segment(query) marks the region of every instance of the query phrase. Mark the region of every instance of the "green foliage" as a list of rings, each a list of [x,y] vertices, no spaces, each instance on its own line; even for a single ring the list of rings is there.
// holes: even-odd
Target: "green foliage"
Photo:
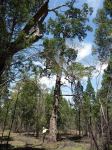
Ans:
[[[110,56],[111,50],[112,34],[112,23],[111,14],[112,16],[110,8],[112,7],[112,2],[109,0],[105,0],[104,3],[104,8],[99,10],[95,20],[95,22],[97,26],[96,32],[95,35],[95,40],[96,46],[95,50],[96,48],[96,53],[98,53],[99,57],[100,60],[103,61],[108,60]],[[110,15],[110,16],[108,15],[109,13]]]
[[[15,114],[13,128],[14,131],[19,132],[25,131],[28,132],[37,132],[37,133],[41,132],[43,126],[49,127],[49,123],[51,115],[53,104],[53,94],[54,90],[53,88],[51,92],[49,92],[46,90],[42,89],[42,87],[36,79],[31,79],[28,77],[26,77],[23,81],[19,82],[16,87],[11,93],[11,98],[10,100],[5,102],[3,106],[0,110],[0,121],[2,121],[1,126],[3,126],[6,115],[8,112],[6,120],[7,120],[6,124],[6,128],[8,128],[10,127],[10,123],[12,119],[13,111],[14,113],[14,108],[17,98],[17,94],[19,91],[19,95],[15,112],[17,112]],[[66,130],[69,128],[74,127],[74,114],[73,110],[70,105],[66,100],[62,98],[59,105],[58,114],[58,128],[62,130]]]
[[[91,8],[89,8],[87,4],[84,4],[82,7],[82,9],[76,8],[75,9],[74,4],[70,3],[72,4],[68,5],[68,9],[63,13],[65,14],[61,14],[57,12],[57,16],[55,20],[51,18],[49,19],[48,24],[47,30],[56,37],[59,38],[59,37],[66,38],[74,38],[78,37],[80,39],[78,40],[82,40],[87,36],[86,31],[92,31],[92,28],[88,25],[86,25],[86,24],[88,20],[88,15],[90,15],[92,11]]]
[[[45,107],[44,103],[44,99],[42,99],[41,94],[41,89],[39,84],[36,80],[27,78],[27,79],[20,83],[20,91],[19,98],[17,104],[16,111],[16,115],[15,122],[18,122],[18,126],[19,130],[26,130],[27,132],[27,129],[31,131],[32,130],[37,130],[38,128],[38,133],[41,130],[43,125],[45,124],[46,120],[44,116],[45,114],[44,107]],[[16,97],[14,96],[15,94],[15,92],[12,96],[12,103],[11,105],[12,111],[14,106]],[[16,129],[16,124],[15,127]],[[12,112],[13,114],[13,111]]]
[[[96,42],[98,49],[97,47],[97,51],[99,54],[99,58],[100,56],[101,60],[108,60],[108,66],[106,70],[105,69],[102,82],[102,86],[101,88],[98,92],[97,94],[98,100],[99,98],[101,102],[105,109],[109,104],[110,106],[111,98],[111,89],[112,69],[112,58],[111,47],[112,35],[111,37],[112,31],[112,25],[111,14],[112,16],[111,10],[112,4],[110,0],[105,0],[104,3],[104,8],[100,10],[99,11],[98,16],[96,18],[96,22],[98,26],[97,30],[96,31]]]
[[[94,69],[94,67],[93,66],[87,67],[86,67],[82,64],[78,62],[75,62],[73,63],[67,67],[67,72],[64,73],[66,74],[67,73],[69,76],[74,77],[75,77],[76,80],[80,80],[82,78],[86,76],[91,76],[91,74]]]
[[[53,74],[54,72],[54,74],[59,72],[63,70],[63,68],[64,64],[68,64],[70,61],[74,61],[76,58],[77,54],[75,50],[71,48],[68,47],[65,43],[64,39],[60,38],[56,39],[55,38],[53,39],[46,39],[43,44],[44,48],[43,52],[40,53],[40,57],[45,60],[45,63],[46,69],[50,69]]]
[[[112,2],[109,0],[105,0],[104,3],[104,8],[100,10],[99,11],[97,16],[95,20],[97,25],[96,34],[96,40],[95,38],[97,52],[101,61],[104,60],[102,61],[108,60],[108,66],[106,70],[105,69],[102,82],[102,86],[101,88],[98,92],[97,94],[97,98],[100,102],[100,106],[102,104],[104,108],[104,110],[108,108],[108,105],[110,105],[111,99],[111,82],[112,76],[111,78],[112,70],[112,58],[111,47],[112,35],[111,37],[112,31],[112,18],[111,20],[112,14],[112,9],[111,11],[112,6]]]
[[[66,131],[72,127],[73,129],[74,125],[74,114],[73,107],[72,109],[69,103],[66,99],[62,98],[59,105],[58,118],[57,125],[58,123],[58,129],[63,130],[61,131]]]
[[[74,114],[73,110],[70,105],[68,101],[66,99],[62,98],[61,99],[61,100],[59,104],[58,114],[57,117],[58,115],[57,123],[58,129],[63,131],[68,129],[74,126]],[[50,93],[46,93],[44,97],[45,97],[45,116],[47,123],[46,121],[46,126],[48,127],[51,115],[53,104],[53,88],[52,91]]]
[[[95,119],[96,119],[96,124],[98,129],[100,125],[101,126],[101,132],[102,130],[101,138],[106,140],[102,141],[102,149],[108,149],[110,148],[106,148],[110,146],[110,142],[107,137],[112,136],[110,135],[111,131],[110,125],[111,119],[110,114],[111,116],[111,107],[112,91],[111,93],[112,83],[112,62],[111,60],[112,56],[112,48],[111,44],[112,40],[112,12],[111,7],[112,9],[112,4],[111,0],[105,0],[103,9],[99,10],[98,14],[96,18],[96,22],[97,26],[95,38],[96,46],[96,51],[99,57],[100,61],[105,61],[108,63],[108,67],[107,68],[104,72],[101,89],[97,92],[97,98],[96,96],[97,102],[96,104],[95,102],[95,108],[94,108],[97,112],[96,114],[94,110],[94,115],[97,116]],[[98,118],[102,121],[98,122]],[[106,128],[102,129],[105,125]],[[104,116],[106,118],[104,119],[103,118]],[[109,128],[109,132],[107,131]],[[106,122],[104,121],[105,120],[106,120]]]
[[[91,82],[90,78],[89,76],[87,83],[86,92],[90,99],[90,100],[94,101],[92,100],[95,100],[95,92]]]
[[[86,122],[87,120],[89,124],[89,119],[91,118],[93,120],[98,117],[99,109],[99,104],[97,100],[96,99],[94,88],[93,88],[90,77],[88,77],[88,79],[86,89],[83,95],[83,111],[85,116]]]
[[[82,86],[80,81],[76,81],[78,82],[74,84],[76,85],[73,86],[75,86],[73,90],[73,96],[74,94],[73,99],[73,100],[75,104],[75,108],[77,109],[81,109],[79,108],[82,102],[83,92],[83,86]]]
[[[111,18],[112,16],[112,1],[110,0],[105,0],[104,2],[104,6],[108,14],[110,14]]]
[[[53,98],[53,93],[52,92],[50,93],[46,93],[45,96],[45,111],[46,125],[48,128],[49,124],[49,123],[51,115],[52,110]]]
[[[107,68],[104,72],[102,83],[102,86],[98,93],[99,98],[100,98],[104,105],[108,103],[110,104],[111,100],[112,90],[111,92],[112,84],[112,59],[110,59],[109,63]]]
[[[87,31],[91,31],[92,30],[90,26],[87,25],[88,20],[88,16],[91,15],[92,10],[88,6],[87,4],[84,4],[81,9],[74,7],[74,3],[76,2],[68,2],[67,4],[67,8],[63,13],[55,11],[56,15],[56,19],[50,18],[48,21],[46,25],[46,29],[48,33],[52,35],[52,38],[49,39],[45,39],[43,43],[43,50],[40,55],[40,57],[45,61],[46,71],[47,69],[51,70],[51,73],[56,73],[63,72],[63,67],[65,71],[65,65],[68,65],[76,60],[77,54],[76,50],[74,48],[70,48],[66,43],[67,38],[72,39],[78,38],[79,40],[83,40],[86,36],[87,35]]]

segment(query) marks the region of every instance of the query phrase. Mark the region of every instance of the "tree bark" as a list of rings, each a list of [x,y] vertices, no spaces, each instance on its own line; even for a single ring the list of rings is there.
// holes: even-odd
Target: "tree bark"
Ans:
[[[55,88],[54,93],[54,101],[53,108],[50,120],[49,131],[49,140],[48,138],[49,142],[56,142],[57,140],[57,115],[59,104],[60,97],[60,93],[61,79],[61,75],[57,75],[56,80]]]
[[[110,145],[109,147],[110,143],[109,144],[110,140],[110,133],[109,126],[109,122],[108,118],[109,120],[108,111],[108,106],[104,106],[106,107],[104,110],[104,115],[101,116],[102,118],[101,117],[102,121],[102,126],[101,124],[102,128],[102,149],[105,150],[110,150]]]
[[[6,68],[6,66],[7,62],[5,53],[1,54],[0,55],[0,85],[2,81],[2,75]]]
[[[19,96],[19,91],[18,91],[16,100],[14,106],[13,115],[12,113],[12,117],[11,120],[12,118],[11,123],[9,130],[9,132],[7,138],[7,147],[8,147],[10,136],[13,125],[15,117],[17,105]]]
[[[5,62],[4,61],[0,63],[0,78],[5,68]],[[1,79],[0,81],[1,83]]]

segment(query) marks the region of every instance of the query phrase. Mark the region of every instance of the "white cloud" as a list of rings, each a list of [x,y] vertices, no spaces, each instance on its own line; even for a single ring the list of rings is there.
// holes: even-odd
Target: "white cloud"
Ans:
[[[108,64],[107,63],[103,64],[100,62],[98,62],[96,66],[96,70],[93,72],[93,76],[94,78],[100,75],[103,75],[105,69],[107,68]]]
[[[62,84],[68,86],[69,86],[69,84],[68,80],[65,79],[65,76],[62,76],[61,81]]]
[[[84,43],[83,41],[81,48],[79,48],[78,53],[77,59],[75,60],[80,61],[86,57],[91,54],[92,44],[88,43]]]
[[[89,77],[85,76],[81,79],[82,82],[86,82],[88,78]]]
[[[40,83],[47,86],[47,87],[51,89],[55,84],[56,77],[54,76],[50,78],[44,77],[43,76],[40,80]]]

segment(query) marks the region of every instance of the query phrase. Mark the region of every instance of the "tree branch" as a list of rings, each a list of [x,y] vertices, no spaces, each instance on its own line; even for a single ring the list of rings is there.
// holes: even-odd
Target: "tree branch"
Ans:
[[[54,12],[58,9],[63,8],[61,7],[66,7],[67,5],[68,4],[64,4],[59,6],[58,6],[52,9],[48,9],[49,12],[53,11]]]
[[[12,56],[19,51],[23,49],[27,47],[27,46],[25,47],[25,44],[22,43],[26,42],[27,44],[27,41],[29,45],[28,46],[30,45],[41,38],[43,37],[41,36],[37,36],[39,35],[34,36],[33,38],[29,36],[29,34],[30,29],[34,26],[38,24],[40,26],[41,26],[44,20],[48,13],[48,4],[49,0],[46,0],[44,4],[40,7],[36,14],[33,16],[31,20],[33,20],[33,22],[31,25],[30,21],[29,21],[21,32],[22,33],[24,33],[26,35],[26,38],[22,40],[18,38],[20,38],[19,36],[16,40],[15,42],[14,40],[14,42],[10,44],[8,51],[6,52],[8,56]],[[28,39],[27,36],[28,36],[30,37]]]
[[[23,30],[26,34],[28,34],[30,29],[36,24],[40,22],[43,23],[40,21],[44,21],[40,19],[42,18],[42,17],[47,15],[48,13],[48,6],[49,0],[46,0],[44,4],[40,7],[37,13],[33,16],[32,21],[33,19],[33,24],[30,24],[30,20]]]

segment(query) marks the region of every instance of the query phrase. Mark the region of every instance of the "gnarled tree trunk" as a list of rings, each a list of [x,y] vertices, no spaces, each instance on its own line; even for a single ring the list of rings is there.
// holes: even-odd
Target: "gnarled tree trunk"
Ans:
[[[49,139],[47,139],[51,142],[56,142],[57,140],[57,113],[59,105],[60,95],[60,89],[61,83],[60,85],[61,81],[61,75],[57,75],[56,80],[55,88],[54,93],[54,99],[52,112],[50,120],[49,131]]]

